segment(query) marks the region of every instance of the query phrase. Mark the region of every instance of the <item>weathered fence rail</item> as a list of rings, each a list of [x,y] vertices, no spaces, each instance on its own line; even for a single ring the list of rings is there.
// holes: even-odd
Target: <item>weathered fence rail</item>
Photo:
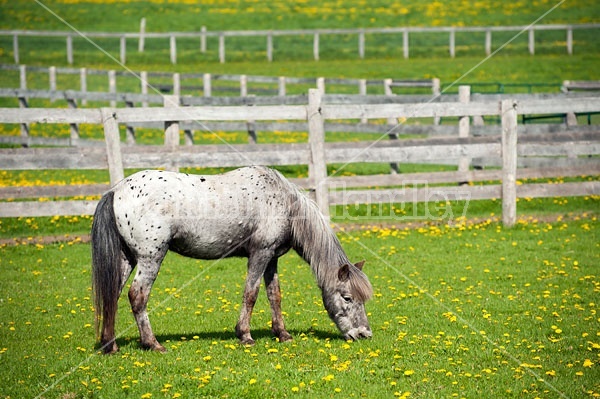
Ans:
[[[64,100],[72,109],[90,101],[116,105],[124,105],[130,108],[141,105],[164,105],[165,96],[152,94],[62,91],[19,89],[0,89],[0,98],[13,98],[21,108],[28,108],[28,100],[35,99]],[[325,128],[328,132],[392,134],[394,138],[406,135],[443,136],[456,136],[461,128],[456,125],[456,116],[448,124],[440,124],[442,117],[434,117],[433,123],[426,121],[418,123],[398,123],[397,119],[391,118],[386,122],[362,117],[354,120],[326,121]],[[450,94],[436,95],[361,95],[327,94],[322,95],[323,102],[330,105],[383,104],[420,104],[458,102],[457,101],[486,103],[499,101],[504,97],[500,95],[484,95],[467,93],[462,99],[457,95]],[[181,121],[180,128],[185,132],[186,144],[194,143],[194,132],[200,130],[237,132],[248,131],[249,141],[255,143],[262,132],[284,132],[307,131],[307,121],[276,121],[204,121],[200,124],[192,121]],[[182,106],[224,106],[305,105],[308,100],[307,94],[290,96],[205,97],[181,96],[176,101]],[[25,145],[92,146],[102,144],[97,141],[79,138],[77,123],[71,123],[71,134],[70,138],[39,137],[29,134],[28,123],[22,123],[22,136],[0,136],[0,143]],[[576,114],[553,114],[554,117],[562,116],[563,123],[553,123],[519,124],[519,135],[536,134],[561,131],[567,128],[571,131],[584,132],[594,132],[598,130],[594,125],[577,125]],[[563,93],[514,94],[512,98],[519,101],[539,100],[543,99],[559,103],[569,99],[584,98],[590,94],[578,92]],[[496,116],[484,122],[483,116],[473,118],[473,125],[468,128],[472,136],[490,135],[498,135],[502,132]],[[132,144],[136,142],[135,129],[142,128],[163,129],[163,122],[128,122],[127,127],[128,144]],[[493,160],[476,159],[474,163],[481,166],[498,164]],[[525,122],[533,117],[522,114],[522,118]],[[530,167],[533,160],[529,159]]]
[[[95,32],[83,32],[79,34],[75,32],[12,30],[0,30],[0,36],[13,37],[13,57],[17,65],[20,61],[19,42],[25,37],[48,38],[64,38],[66,45],[66,58],[69,65],[74,63],[74,50],[73,39],[80,35],[90,39],[119,39],[119,60],[125,65],[127,58],[127,40],[138,40],[138,51],[144,51],[146,39],[169,39],[169,55],[171,63],[177,64],[177,39],[199,39],[198,51],[203,53],[207,52],[207,38],[218,37],[218,56],[221,63],[226,63],[226,38],[243,37],[263,37],[266,45],[266,58],[270,63],[274,58],[274,38],[284,36],[305,37],[313,37],[313,59],[320,60],[320,42],[322,36],[357,35],[357,54],[360,59],[365,58],[367,45],[366,36],[375,34],[402,35],[402,53],[404,58],[409,58],[410,50],[410,36],[428,33],[432,33],[448,35],[448,51],[451,58],[456,56],[456,33],[485,33],[484,47],[486,55],[491,54],[493,46],[492,41],[492,34],[500,32],[528,32],[528,50],[530,54],[535,54],[535,32],[544,31],[565,31],[565,44],[567,54],[573,54],[573,31],[584,29],[600,29],[600,24],[565,24],[518,26],[464,27],[406,27],[384,28],[328,29],[280,30],[218,31],[210,31],[203,27],[200,32],[183,32],[153,33],[145,32],[145,22],[140,32],[123,32],[119,33]]]
[[[307,104],[299,105],[178,107],[176,103],[164,108],[36,109],[0,108],[0,123],[91,123],[104,125],[105,147],[33,148],[0,149],[0,168],[7,170],[38,169],[109,169],[112,185],[124,176],[124,168],[161,168],[174,169],[190,166],[232,167],[252,164],[287,165],[305,164],[309,166],[309,177],[295,181],[314,192],[318,205],[328,214],[330,205],[412,201],[463,200],[489,198],[503,198],[503,222],[510,226],[516,221],[516,197],[600,195],[600,180],[560,184],[517,184],[517,178],[534,177],[600,175],[600,162],[594,156],[585,166],[577,165],[564,168],[536,169],[518,169],[518,159],[527,157],[574,158],[600,155],[600,135],[596,132],[568,132],[523,136],[518,140],[518,113],[575,113],[600,111],[599,97],[572,98],[557,102],[542,99],[525,101],[507,100],[487,103],[371,104],[349,104],[341,106],[324,102],[322,94],[318,89],[310,89]],[[362,142],[324,143],[325,121],[363,118],[436,117],[462,117],[499,116],[502,121],[501,135],[474,137],[459,137]],[[179,121],[266,121],[284,120],[306,121],[309,133],[309,143],[292,144],[179,145]],[[362,177],[326,177],[326,164],[333,163],[373,162],[416,162],[493,156],[501,161],[502,170],[460,170],[453,172],[402,174]],[[5,201],[9,198],[37,198],[44,195],[69,196],[81,189],[88,193],[103,190],[108,186],[96,185],[92,187],[69,188],[66,192],[49,188],[34,189],[11,187],[0,190],[0,216],[35,216],[61,214],[88,214],[93,213],[94,201]],[[121,145],[119,126],[138,122],[154,122],[165,123],[165,146]],[[493,180],[497,179],[502,183],[486,185],[434,186],[439,183]],[[401,187],[394,189],[366,190],[346,190],[350,188],[371,187],[376,185]]]

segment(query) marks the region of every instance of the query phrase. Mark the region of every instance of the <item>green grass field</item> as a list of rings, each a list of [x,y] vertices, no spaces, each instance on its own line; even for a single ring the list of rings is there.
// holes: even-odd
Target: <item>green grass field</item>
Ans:
[[[332,222],[347,253],[355,261],[367,259],[366,270],[376,293],[367,306],[374,338],[358,342],[345,342],[328,318],[309,267],[293,252],[280,259],[284,317],[294,341],[280,344],[271,337],[269,308],[263,288],[251,323],[256,346],[240,347],[234,334],[246,271],[245,260],[198,261],[170,254],[164,262],[149,303],[154,330],[169,352],[162,354],[143,351],[125,294],[121,300],[117,328],[121,351],[113,356],[97,355],[91,294],[90,247],[78,237],[90,233],[91,217],[0,218],[0,381],[0,399],[29,397],[50,398],[354,398],[584,398],[600,396],[600,240],[598,234],[599,197],[591,196],[573,198],[519,199],[517,225],[509,230],[497,222],[502,210],[500,200],[445,203],[332,207]],[[516,83],[506,91],[526,91],[531,83],[534,91],[558,91],[562,80],[600,80],[600,44],[595,30],[574,32],[575,53],[567,57],[564,33],[536,33],[536,55],[528,55],[526,33],[486,61],[482,35],[457,35],[457,57],[449,58],[447,36],[412,35],[410,60],[402,58],[402,38],[368,34],[365,60],[358,60],[356,37],[321,38],[321,61],[312,61],[312,39],[275,38],[274,62],[267,63],[263,39],[227,39],[227,64],[218,63],[216,41],[210,39],[208,53],[200,55],[196,41],[178,41],[178,65],[169,64],[168,42],[148,41],[146,53],[138,54],[134,42],[128,42],[127,66],[133,70],[224,73],[273,76],[420,79],[438,77],[450,93],[460,84]],[[417,1],[318,0],[257,2],[253,0],[195,1],[68,0],[33,2],[0,0],[0,29],[69,30],[51,11],[82,31],[138,31],[141,16],[147,19],[147,32],[215,30],[441,26],[528,25],[558,4],[548,0],[525,2]],[[17,186],[108,183],[108,171],[1,171],[0,186]],[[20,38],[22,64],[66,66],[64,40]],[[600,9],[594,0],[568,0],[539,20],[543,24],[600,22]],[[75,67],[122,70],[121,66],[83,40],[75,38]],[[247,142],[246,133],[198,132],[199,142]],[[32,126],[32,136],[69,137],[68,126]],[[278,133],[259,135],[259,142],[306,141],[306,133]],[[346,174],[388,173],[388,164],[356,164],[342,172]],[[0,37],[0,64],[13,64],[12,37]],[[28,73],[28,88],[48,89],[47,75]],[[140,128],[139,142],[152,145],[161,141],[160,132]],[[0,87],[19,87],[18,71],[2,71]],[[78,89],[78,76],[59,75],[58,89]],[[400,165],[403,172],[446,170],[444,166]],[[90,76],[88,89],[106,91],[106,76]],[[81,137],[102,139],[100,128],[82,125]],[[279,168],[288,177],[306,176],[306,166]],[[118,58],[118,41],[101,40],[96,43]],[[119,91],[140,89],[134,78],[121,80]],[[66,107],[66,102],[29,101],[35,107]],[[511,34],[494,35],[494,50],[513,38]],[[18,125],[3,125],[1,135],[19,135]],[[344,134],[328,134],[328,141],[357,139]],[[59,243],[38,242],[44,235],[61,237]],[[1,99],[2,106],[18,106],[15,100]],[[192,169],[191,173],[215,173],[221,170]],[[597,180],[598,176],[582,176],[575,180]],[[330,165],[330,175],[340,166]]]
[[[276,37],[274,41],[274,63],[266,62],[264,38],[227,38],[227,64],[218,64],[217,38],[209,39],[207,54],[199,53],[197,40],[178,40],[178,65],[172,66],[169,62],[168,40],[147,40],[147,52],[137,54],[137,41],[129,40],[127,66],[134,70],[225,73],[277,76],[338,77],[411,79],[438,77],[447,85],[460,78],[468,82],[535,83],[559,84],[566,79],[598,79],[600,47],[596,39],[597,30],[576,30],[574,34],[574,56],[566,57],[564,32],[536,32],[536,55],[532,57],[527,53],[527,34],[515,38],[513,33],[496,33],[493,38],[494,51],[510,41],[501,51],[481,66],[476,67],[484,58],[484,34],[457,34],[457,59],[448,57],[448,37],[444,34],[414,34],[411,38],[411,59],[402,59],[402,35],[366,35],[366,60],[359,60],[357,54],[357,38],[353,36],[322,36],[321,41],[321,62],[312,61],[312,38]],[[186,1],[154,2],[130,1],[50,1],[39,4],[1,0],[0,25],[1,29],[71,30],[62,20],[80,31],[104,31],[137,32],[141,17],[147,18],[147,32],[199,31],[201,26],[214,30],[291,29],[420,26],[483,26],[543,24],[580,24],[600,21],[600,10],[594,1],[572,0],[558,3],[549,1],[503,3],[456,0],[449,3],[412,0],[401,2],[352,0],[343,2],[307,0],[300,2],[278,1],[258,4],[251,0],[215,2],[209,1],[190,2]],[[20,40],[21,63],[31,65],[66,65],[64,38],[24,38]],[[106,69],[122,69],[119,65],[82,38],[74,38],[75,66]],[[12,64],[12,37],[0,37],[0,63]],[[96,44],[118,59],[119,40],[97,39]],[[2,77],[0,84],[7,87]]]
[[[280,262],[285,319],[295,341],[281,345],[270,336],[268,303],[262,292],[251,324],[258,343],[253,347],[238,346],[233,330],[238,314],[245,271],[242,260],[197,261],[173,255],[167,256],[150,300],[151,318],[158,337],[169,350],[165,355],[140,350],[137,331],[125,296],[121,301],[117,327],[121,352],[109,357],[96,354],[90,288],[89,245],[73,243],[3,247],[0,263],[4,276],[0,283],[2,315],[0,326],[1,397],[40,397],[51,398],[94,397],[170,398],[185,397],[416,397],[513,397],[526,398],[593,397],[599,394],[600,327],[597,310],[600,293],[597,216],[583,215],[575,220],[546,222],[531,217],[508,230],[487,221],[448,226],[428,226],[417,229],[375,227],[339,234],[351,259],[367,259],[366,270],[374,286],[375,296],[367,305],[374,338],[354,343],[342,340],[322,307],[320,295],[309,269],[295,254],[287,254]]]

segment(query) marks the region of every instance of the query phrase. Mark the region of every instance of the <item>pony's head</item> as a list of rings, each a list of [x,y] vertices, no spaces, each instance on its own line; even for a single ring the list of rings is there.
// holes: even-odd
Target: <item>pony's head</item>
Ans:
[[[330,283],[328,289],[323,289],[323,301],[330,318],[334,321],[346,340],[356,340],[362,338],[368,338],[372,336],[372,332],[370,328],[365,309],[365,303],[372,295],[372,287],[366,275],[362,271],[363,261],[354,265],[346,264],[340,267],[336,275]]]

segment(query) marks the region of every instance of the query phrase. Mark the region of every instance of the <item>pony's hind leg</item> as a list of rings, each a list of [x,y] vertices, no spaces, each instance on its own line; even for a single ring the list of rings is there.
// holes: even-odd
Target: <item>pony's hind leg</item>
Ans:
[[[118,347],[116,343],[115,328],[115,323],[117,307],[115,305],[113,309],[114,313],[104,318],[101,335],[101,345],[102,351],[106,354],[112,354],[118,352]],[[116,299],[117,301],[135,265],[135,260],[121,251],[119,265],[121,276],[119,290]]]
[[[161,352],[167,351],[157,340],[152,330],[147,311],[147,305],[152,286],[157,276],[160,265],[163,258],[166,253],[166,248],[160,257],[155,256],[151,258],[139,259],[137,272],[134,278],[129,291],[129,298],[131,306],[140,334],[141,346],[145,349],[153,350]]]
[[[283,319],[281,305],[281,294],[277,271],[277,258],[274,258],[268,265],[264,275],[264,279],[267,293],[271,309],[272,317],[272,332],[279,340],[281,342],[292,340],[292,336],[286,331]]]

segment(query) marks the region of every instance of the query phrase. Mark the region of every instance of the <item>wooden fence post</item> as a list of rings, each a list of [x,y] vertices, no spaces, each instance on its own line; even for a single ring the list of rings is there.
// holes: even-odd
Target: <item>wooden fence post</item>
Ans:
[[[257,144],[257,139],[255,121],[250,119],[246,121],[247,126],[248,138],[250,144]],[[244,98],[248,98],[248,80],[247,75],[240,75],[240,97]],[[251,100],[248,101],[248,106],[252,106],[254,102],[254,95],[250,95]]]
[[[566,42],[568,56],[573,54],[573,30],[571,26],[570,25],[567,29]]]
[[[313,42],[313,53],[314,59],[315,61],[319,61],[319,41],[320,41],[319,37],[319,33],[315,33],[314,35]]]
[[[108,73],[108,83],[109,93],[116,94],[117,91],[116,74],[115,70],[109,70]],[[111,99],[110,103],[110,107],[115,108],[116,106],[116,101]]]
[[[322,100],[322,95],[320,90],[316,89],[309,89],[308,98],[309,101],[307,109],[308,126],[309,134],[309,144],[311,156],[309,163],[309,178],[314,189],[316,202],[319,208],[328,220],[329,218],[329,192],[327,182],[327,169],[324,146],[325,142],[324,120],[321,112]]]
[[[179,121],[165,121],[165,139],[164,144],[168,147],[175,146],[179,145]],[[173,95],[164,95],[163,98],[164,102],[163,106],[166,108],[172,108],[179,107],[179,96]]]
[[[26,65],[19,65],[19,74],[20,88],[23,89],[27,89],[27,76]]]
[[[272,62],[273,60],[273,36],[271,32],[270,31],[267,35],[267,58],[268,62]]]
[[[324,77],[319,77],[318,79],[317,77],[316,83],[317,89],[320,91],[321,95],[324,95],[326,90],[325,79]]]
[[[200,43],[200,49],[201,53],[205,53],[207,49],[207,45],[206,36],[207,29],[206,26],[202,26],[201,28]]]
[[[398,123],[397,119],[393,118],[388,118],[387,121],[388,136],[390,140],[398,140],[398,135],[395,131],[395,126],[396,127]],[[387,96],[393,96],[392,88],[393,80],[388,78],[383,80],[384,88],[384,94]],[[390,165],[390,173],[395,174],[399,172],[399,164],[393,161]]]
[[[145,40],[146,23],[146,19],[144,16],[140,21],[140,32],[138,46],[138,52],[144,52]]]
[[[449,53],[452,58],[455,58],[455,29],[451,29],[449,35]]]
[[[146,71],[142,71],[141,70],[140,75],[141,94],[146,95],[148,94],[148,74]],[[148,107],[148,102],[142,102],[142,107]]]
[[[17,64],[17,66],[20,62],[19,51],[19,44],[18,35],[14,34],[16,35],[13,35],[13,53],[15,64]]]
[[[516,195],[517,147],[517,103],[513,100],[502,100],[501,105],[502,138],[502,219],[504,226],[511,227],[516,223]]]
[[[409,57],[409,33],[407,29],[406,28],[403,32],[403,55],[405,59],[408,59]]]
[[[225,38],[223,34],[220,34],[219,37],[219,62],[221,63],[225,63],[226,58],[225,49]]]
[[[470,119],[467,115],[459,118],[459,130],[458,135],[460,138],[464,138],[469,137],[470,129]],[[470,86],[462,85],[459,88],[459,103],[470,103]],[[469,171],[470,159],[467,157],[461,157],[458,161],[458,171],[461,172],[465,172],[465,173]],[[458,185],[463,185],[469,183],[466,181],[460,181]]]
[[[439,96],[440,98],[441,92],[441,83],[439,78],[433,78],[432,81],[432,93],[434,101],[438,99]],[[441,119],[439,116],[435,116],[433,120],[434,125],[440,125],[441,121]]]
[[[66,41],[67,51],[67,61],[69,65],[72,65],[73,63],[73,39],[72,35],[67,35]]]
[[[57,87],[56,80],[56,68],[55,66],[51,66],[48,70],[49,76],[49,89],[52,91],[56,91]]]
[[[27,89],[27,74],[25,65],[19,65],[20,79],[20,88],[24,90]],[[23,146],[28,146],[27,142],[29,136],[29,124],[25,123],[20,124],[21,137],[27,140],[24,140]],[[27,98],[23,97],[19,97],[18,100],[20,108],[28,108],[28,102]]]
[[[528,45],[529,53],[532,55],[534,55],[535,51],[535,35],[533,27],[529,29],[528,36]]]
[[[179,121],[165,121],[165,140],[164,145],[170,149],[179,146]],[[164,101],[164,107],[167,108],[179,107],[180,101],[179,96],[173,95],[166,95],[163,97]],[[177,165],[177,160],[171,160],[172,163],[165,169],[177,172],[179,169]]]
[[[80,68],[80,91],[84,93],[88,92],[87,91],[87,70],[84,66],[83,68]],[[84,107],[85,106],[87,105],[87,101],[86,99],[82,99],[81,103]]]
[[[135,133],[135,129],[133,125],[127,124],[126,127],[126,144],[129,145],[134,145],[136,142]],[[134,108],[134,105],[133,101],[125,101],[125,104],[126,108]]]
[[[240,97],[247,97],[248,93],[247,84],[248,78],[247,80],[247,75],[240,75]]]
[[[174,73],[173,76],[173,95],[178,96],[182,95],[181,94],[181,86],[180,79],[181,81],[180,74],[181,73]]]
[[[80,136],[79,135],[79,128],[77,124],[71,123],[70,126],[70,145],[73,146],[77,146],[79,141]],[[76,100],[72,98],[67,98],[68,108],[71,109],[76,109],[77,107]]]
[[[203,76],[203,93],[204,97],[211,97],[212,95],[211,77],[211,73],[205,73]]]
[[[176,41],[176,37],[173,35],[171,35],[170,38],[170,61],[174,66],[177,62],[177,56]]]
[[[120,60],[121,64],[125,65],[126,63],[126,38],[125,36],[121,36],[120,39]]]
[[[286,77],[284,76],[280,76],[278,80],[278,95],[283,97],[286,96]]]
[[[485,52],[488,57],[491,54],[492,50],[492,33],[490,29],[487,29],[485,33]]]
[[[365,79],[360,79],[359,82],[359,95],[364,96],[368,95],[367,94],[367,80]],[[368,123],[368,119],[366,118],[361,118],[360,124],[361,123],[365,124]]]
[[[360,59],[364,59],[365,55],[365,34],[364,29],[359,30],[358,39],[358,47],[359,57]]]
[[[124,178],[124,172],[121,153],[119,128],[114,109],[104,108],[100,110],[103,123],[107,154],[108,167],[110,178],[110,184],[113,186]]]

